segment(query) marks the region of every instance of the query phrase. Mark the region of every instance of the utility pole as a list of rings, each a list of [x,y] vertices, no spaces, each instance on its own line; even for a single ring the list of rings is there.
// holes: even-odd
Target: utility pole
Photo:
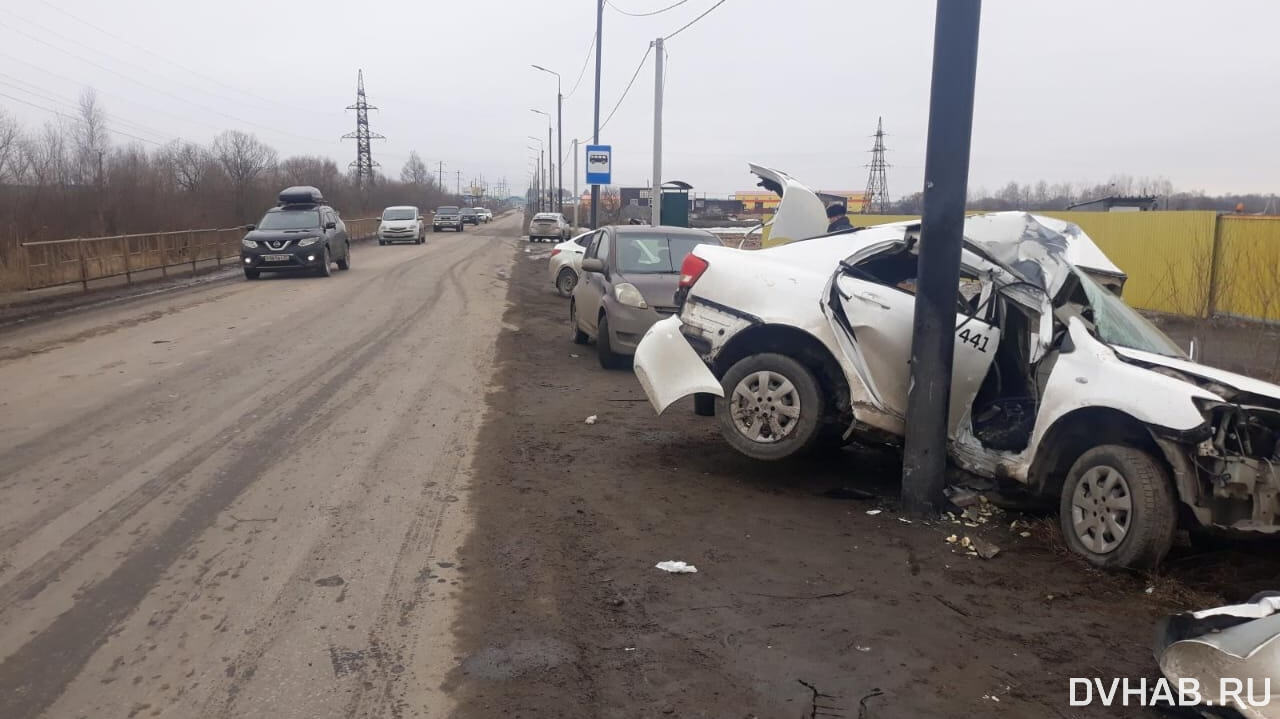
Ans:
[[[918,285],[915,301],[903,465],[902,498],[904,510],[917,515],[933,515],[943,503],[948,440],[950,398],[956,325],[956,295],[959,279],[970,150],[981,0],[937,0],[922,218],[918,263]]]
[[[889,200],[887,189],[887,165],[885,158],[884,136],[882,118],[878,118],[877,128],[872,154],[867,185],[864,196],[863,213],[884,214],[888,212]]]
[[[655,82],[653,160],[653,186],[651,200],[651,224],[655,227],[661,225],[662,183],[662,135],[664,44],[663,38],[659,37],[654,41],[653,46],[655,50]]]
[[[578,166],[578,141],[575,137],[573,141],[574,168],[573,173],[573,194],[574,216],[574,226],[575,230],[580,227],[579,211],[580,209],[580,196],[578,186],[579,169]]]
[[[540,211],[550,211],[549,202],[550,196],[548,186],[549,171],[546,162],[546,150],[544,149],[539,152],[540,182],[540,190],[539,205]],[[543,209],[543,196],[546,196],[548,203],[547,209]]]
[[[446,192],[445,187],[443,184],[443,170],[444,164],[441,160],[438,164],[438,185],[441,192]]]
[[[559,156],[557,155],[554,161],[548,167],[548,188],[549,194],[548,211],[559,211],[555,202],[551,201],[550,194],[554,190],[556,186],[554,170],[559,164]],[[552,140],[552,130],[549,122],[548,127],[547,151],[550,156],[553,147]]]
[[[460,203],[461,201],[461,191],[460,187],[461,175],[461,170],[456,171],[456,180],[455,191],[459,198]]]
[[[348,166],[355,170],[357,187],[366,188],[374,183],[375,169],[381,166],[371,159],[371,141],[375,139],[386,139],[381,135],[369,131],[368,110],[377,108],[368,104],[364,88],[362,70],[358,70],[357,102],[345,109],[356,109],[356,132],[344,134],[342,139],[355,139],[357,146],[357,158]]]
[[[600,141],[599,133],[600,127],[600,95],[601,73],[602,37],[602,24],[604,0],[597,0],[597,19],[595,65],[594,117],[593,128],[593,144],[598,145]],[[591,227],[594,229],[598,227],[598,213],[600,190],[599,185],[593,184],[591,192]]]

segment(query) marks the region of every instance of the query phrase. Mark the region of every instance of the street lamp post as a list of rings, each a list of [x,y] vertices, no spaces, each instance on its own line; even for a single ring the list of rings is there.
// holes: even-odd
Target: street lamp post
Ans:
[[[559,165],[559,158],[549,164],[547,168],[548,190],[548,204],[547,211],[556,210],[556,206],[551,201],[551,193],[554,189],[555,182],[553,180],[555,168]],[[551,118],[549,113],[531,108],[531,112],[546,116],[548,120],[547,152],[549,159],[553,146],[551,141],[552,133]]]
[[[539,205],[539,211],[544,211],[542,204],[542,193],[546,188],[547,167],[545,161],[545,148],[541,139],[534,136],[526,136],[530,139],[534,140],[539,143],[539,157],[540,191],[538,203]]]
[[[563,96],[561,88],[561,77],[559,73],[535,64],[531,66],[536,69],[557,76],[557,106],[556,129],[557,166],[557,211],[563,213],[563,163],[562,128],[562,108]]]

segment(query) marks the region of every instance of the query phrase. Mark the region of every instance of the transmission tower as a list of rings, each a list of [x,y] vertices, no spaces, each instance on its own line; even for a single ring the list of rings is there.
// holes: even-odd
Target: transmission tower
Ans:
[[[358,86],[356,103],[346,108],[356,110],[356,131],[344,135],[342,139],[355,139],[357,144],[357,158],[348,166],[355,171],[355,178],[358,187],[372,186],[375,176],[375,169],[381,165],[373,160],[371,154],[371,141],[375,139],[387,139],[383,136],[369,131],[368,110],[377,108],[368,104],[366,98],[362,70],[358,70]]]
[[[889,166],[885,159],[884,133],[883,128],[882,118],[878,118],[877,130],[874,136],[875,142],[872,151],[872,159],[868,165],[869,171],[862,212],[866,213],[885,214],[889,211],[889,201],[886,171]]]

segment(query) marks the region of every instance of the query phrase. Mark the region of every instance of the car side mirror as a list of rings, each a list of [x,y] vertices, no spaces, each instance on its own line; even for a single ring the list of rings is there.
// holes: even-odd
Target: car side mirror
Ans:
[[[325,229],[330,230],[336,229],[337,225],[336,222],[329,221],[324,225]]]
[[[254,224],[249,224],[245,226],[245,230],[248,231],[252,231],[256,230],[256,225]]]
[[[592,272],[605,273],[605,267],[603,261],[597,258],[586,258],[582,260],[581,268],[585,272]]]

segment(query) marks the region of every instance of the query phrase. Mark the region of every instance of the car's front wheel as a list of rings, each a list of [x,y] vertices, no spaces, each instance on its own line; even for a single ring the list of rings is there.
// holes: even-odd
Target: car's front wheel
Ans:
[[[1121,445],[1102,445],[1085,452],[1073,465],[1064,484],[1060,501],[1060,521],[1068,546],[1097,567],[1147,569],[1156,567],[1172,547],[1176,531],[1177,505],[1168,471],[1155,457],[1141,450]]]
[[[569,266],[561,269],[557,275],[556,282],[556,288],[559,295],[563,297],[569,297],[572,295],[578,279],[577,275]]]
[[[351,265],[351,251],[350,246],[348,243],[343,257],[336,261],[339,270],[344,271],[349,270]]]
[[[317,271],[320,276],[324,277],[328,277],[332,275],[331,264],[332,261],[330,251],[326,245],[323,250],[321,263]]]
[[[605,370],[624,369],[630,357],[615,352],[612,348],[609,324],[607,314],[602,313],[598,322],[597,337],[597,353],[599,363]]]
[[[814,374],[802,364],[788,356],[772,353],[764,353],[746,357],[736,363],[726,372],[721,381],[724,396],[715,401],[715,413],[723,436],[738,451],[752,458],[769,461],[785,459],[811,450],[821,435],[821,420],[825,410],[822,392]]]

